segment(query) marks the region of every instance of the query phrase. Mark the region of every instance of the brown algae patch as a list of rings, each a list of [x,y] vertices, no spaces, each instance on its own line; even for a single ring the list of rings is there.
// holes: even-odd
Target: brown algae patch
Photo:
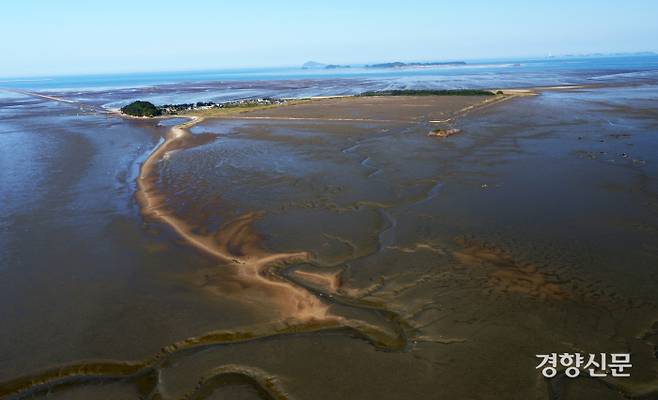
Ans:
[[[491,267],[488,271],[488,285],[496,291],[503,293],[517,293],[540,299],[565,300],[572,298],[573,294],[557,282],[554,276],[541,271],[537,265],[515,259],[510,253],[501,248],[492,245],[459,238],[456,242],[463,247],[452,254],[462,265]]]

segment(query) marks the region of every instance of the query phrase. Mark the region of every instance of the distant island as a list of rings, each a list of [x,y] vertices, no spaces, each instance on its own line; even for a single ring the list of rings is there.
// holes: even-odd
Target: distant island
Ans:
[[[324,68],[327,69],[338,69],[347,68],[351,68],[351,66],[349,65],[327,64]]]
[[[457,66],[466,65],[466,62],[462,61],[442,62],[412,62],[408,63],[397,61],[396,62],[380,63],[376,64],[364,65],[365,66],[358,65],[358,67],[371,68],[406,68],[421,67],[444,66]],[[338,69],[351,68],[353,65],[327,64],[313,61],[309,61],[304,63],[301,68],[306,70],[310,69],[314,70],[325,69]]]
[[[466,65],[466,62],[462,61],[446,62],[424,62],[426,63],[418,62],[406,63],[397,61],[399,62],[394,62],[374,64],[364,66],[367,68],[396,68],[415,67],[438,66],[453,66]]]
[[[147,101],[142,101],[138,100],[131,103],[125,106],[120,109],[121,112],[127,115],[139,117],[153,117],[158,116],[162,114],[162,110],[157,107],[153,104]]]
[[[349,65],[331,64],[327,64],[321,63],[314,61],[308,61],[302,65],[302,69],[334,69],[351,68],[351,66]]]
[[[327,67],[327,64],[321,63],[314,61],[308,61],[302,65],[302,69],[323,69]]]

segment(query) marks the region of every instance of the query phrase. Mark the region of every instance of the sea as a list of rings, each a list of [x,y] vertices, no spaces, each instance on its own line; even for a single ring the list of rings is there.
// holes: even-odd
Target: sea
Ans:
[[[363,66],[333,69],[305,69],[298,67],[227,69],[190,71],[122,73],[116,74],[72,75],[14,78],[0,78],[0,88],[16,89],[73,94],[84,92],[136,91],[143,97],[158,102],[217,101],[264,96],[299,97],[355,94],[362,91],[373,90],[422,88],[429,89],[490,88],[523,88],[528,87],[620,82],[651,80],[658,78],[658,54],[642,54],[644,55],[548,57],[544,58],[483,60],[468,62],[463,65],[446,65],[394,68],[367,68]],[[143,90],[156,87],[157,91],[150,93]],[[184,92],[193,92],[190,96]]]

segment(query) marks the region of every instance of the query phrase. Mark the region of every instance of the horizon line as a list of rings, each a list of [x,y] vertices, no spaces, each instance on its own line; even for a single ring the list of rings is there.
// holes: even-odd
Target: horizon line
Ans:
[[[108,71],[88,72],[67,72],[51,74],[9,75],[0,75],[0,83],[18,82],[22,80],[48,80],[48,78],[88,76],[125,75],[137,74],[180,73],[220,72],[221,71],[248,70],[301,68],[305,62],[317,62],[328,65],[344,65],[352,67],[362,67],[374,64],[397,62],[411,63],[454,62],[477,61],[475,62],[524,60],[531,61],[545,59],[576,58],[639,56],[658,56],[658,51],[646,50],[637,50],[639,51],[576,53],[567,53],[554,55],[550,53],[546,55],[506,56],[481,58],[477,57],[455,58],[438,59],[419,59],[402,61],[398,59],[384,61],[354,62],[350,63],[317,61],[321,58],[310,58],[302,63],[256,66],[212,67],[203,67],[188,69],[144,69]]]

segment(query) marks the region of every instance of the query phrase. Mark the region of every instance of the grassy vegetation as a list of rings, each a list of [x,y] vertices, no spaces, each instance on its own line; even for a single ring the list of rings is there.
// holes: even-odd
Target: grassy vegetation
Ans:
[[[468,89],[440,90],[418,90],[407,89],[403,90],[395,90],[373,91],[367,91],[357,96],[492,96],[497,95],[493,92],[488,90]]]
[[[161,110],[151,103],[147,101],[142,101],[138,100],[131,103],[121,108],[120,111],[125,114],[133,116],[144,117],[152,117],[161,115]]]

